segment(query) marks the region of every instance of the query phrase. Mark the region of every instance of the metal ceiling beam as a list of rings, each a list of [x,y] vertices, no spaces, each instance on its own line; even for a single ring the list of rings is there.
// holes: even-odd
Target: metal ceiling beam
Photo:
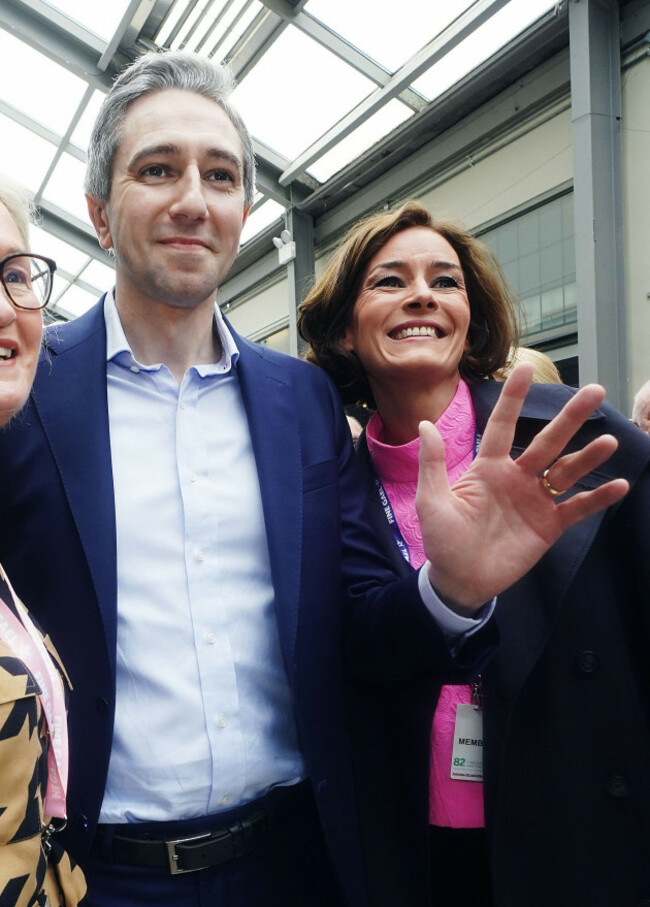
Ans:
[[[91,86],[87,86],[85,93],[60,142],[55,154],[39,187],[34,198],[35,203],[39,204],[43,192],[64,152],[70,147],[70,139],[89,102],[94,90]],[[85,162],[86,155],[84,153],[83,158]]]
[[[114,268],[114,259],[104,250],[100,246],[92,228],[67,213],[57,206],[42,199],[37,209],[39,226],[83,253],[109,266]]]
[[[387,198],[402,198],[418,189],[431,173],[440,179],[453,163],[481,148],[490,136],[507,137],[515,123],[525,123],[549,109],[553,111],[557,102],[569,105],[570,70],[567,50],[569,39],[567,16],[557,17],[550,14],[545,20],[529,29],[434,101],[424,113],[411,118],[326,182],[300,206],[314,216],[323,215],[316,225],[317,242],[321,241],[321,224],[334,219],[342,230],[352,221],[385,202]]]
[[[0,27],[45,56],[95,87],[106,89],[110,86],[112,73],[102,71],[98,65],[105,46],[104,42],[78,24],[40,0],[3,0]]]
[[[292,21],[297,28],[324,47],[364,76],[379,86],[386,86],[391,78],[391,73],[371,59],[350,43],[308,13],[299,12]],[[426,108],[427,102],[425,98],[410,88],[406,88],[396,96],[412,110],[416,112]]]
[[[266,9],[256,17],[233,47],[228,58],[228,62],[236,80],[240,82],[252,69],[268,49],[286,28],[289,23]]]
[[[154,5],[138,37],[151,42],[168,17],[174,5],[175,0],[155,0]]]
[[[578,301],[578,337],[581,383],[597,381],[605,385],[611,402],[621,410],[627,403],[627,390],[622,193],[621,92],[620,67],[619,6],[616,0],[571,0],[569,7],[574,167],[574,193],[576,270]]]
[[[116,30],[101,56],[98,66],[104,72],[110,68],[120,68],[119,52],[133,47],[148,19],[155,9],[155,0],[131,0]]]
[[[467,37],[507,4],[510,0],[477,0],[468,10],[461,15],[394,74],[386,85],[378,89],[345,116],[298,157],[282,175],[280,181],[285,186],[307,169],[315,160],[323,155],[396,96],[422,74],[456,47]]]
[[[302,202],[318,188],[320,184],[312,178],[306,175],[290,187],[284,187],[279,182],[280,173],[289,165],[289,160],[257,139],[253,139],[253,147],[257,162],[257,183],[259,190],[269,197],[286,207]]]
[[[292,24],[308,36],[377,85],[382,86],[386,85],[391,77],[390,73],[319,20],[309,14],[292,6],[285,0],[260,0],[274,16],[274,20],[269,19],[266,27],[268,32],[265,47],[266,51],[272,35],[272,41],[276,40],[287,25]],[[399,98],[412,110],[419,111],[426,105],[426,100],[411,88],[407,88],[399,94]]]
[[[289,301],[289,350],[292,355],[297,356],[307,346],[297,333],[297,316],[298,308],[304,298],[309,287],[313,281],[315,270],[314,236],[313,219],[308,215],[299,211],[295,208],[291,208],[288,213],[287,226],[295,245],[296,253],[294,258],[286,264]]]

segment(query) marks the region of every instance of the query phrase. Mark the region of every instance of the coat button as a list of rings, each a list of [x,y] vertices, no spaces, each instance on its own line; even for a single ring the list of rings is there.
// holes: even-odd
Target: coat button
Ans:
[[[109,711],[109,704],[107,699],[103,697],[98,697],[96,700],[96,708],[99,713],[103,715],[107,715]]]
[[[630,789],[626,779],[618,775],[613,775],[606,781],[605,788],[607,793],[614,798],[624,798],[630,795]]]
[[[579,670],[585,674],[590,674],[596,671],[599,665],[599,657],[594,651],[584,651],[579,656],[577,660]]]

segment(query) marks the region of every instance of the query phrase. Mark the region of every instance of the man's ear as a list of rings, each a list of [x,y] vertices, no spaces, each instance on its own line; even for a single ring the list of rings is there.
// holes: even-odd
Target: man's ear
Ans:
[[[107,212],[107,203],[91,195],[86,195],[89,215],[97,234],[100,245],[105,250],[112,248],[113,244]]]

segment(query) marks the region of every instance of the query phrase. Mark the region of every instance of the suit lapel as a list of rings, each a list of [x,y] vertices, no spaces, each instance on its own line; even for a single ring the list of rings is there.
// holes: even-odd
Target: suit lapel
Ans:
[[[116,548],[115,519],[106,388],[106,337],[102,300],[88,313],[65,327],[51,329],[46,339],[46,359],[51,357],[52,378],[48,361],[42,363],[34,390],[34,400],[56,463],[87,562],[102,615],[111,662],[114,669],[116,632]]]
[[[263,349],[238,336],[233,332],[240,354],[237,366],[238,378],[248,421],[259,480],[280,635],[287,665],[292,665],[297,630],[300,583],[302,524],[302,461],[297,410],[290,382],[285,371],[264,356]]]

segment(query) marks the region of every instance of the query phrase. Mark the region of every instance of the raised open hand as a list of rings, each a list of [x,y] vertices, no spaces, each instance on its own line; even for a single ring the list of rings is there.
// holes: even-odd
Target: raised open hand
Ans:
[[[429,575],[434,588],[460,613],[469,614],[524,575],[569,526],[621,500],[629,488],[626,480],[616,479],[588,492],[582,492],[558,503],[551,490],[567,491],[576,481],[606,460],[617,448],[616,438],[604,434],[579,451],[559,457],[564,447],[605,397],[604,388],[588,384],[573,397],[515,461],[510,455],[517,419],[532,379],[532,365],[520,364],[510,375],[486,426],[477,458],[452,490],[446,476],[443,440],[431,422],[420,423],[420,472],[416,503],[426,553],[430,562]],[[540,478],[548,467],[546,488]]]

